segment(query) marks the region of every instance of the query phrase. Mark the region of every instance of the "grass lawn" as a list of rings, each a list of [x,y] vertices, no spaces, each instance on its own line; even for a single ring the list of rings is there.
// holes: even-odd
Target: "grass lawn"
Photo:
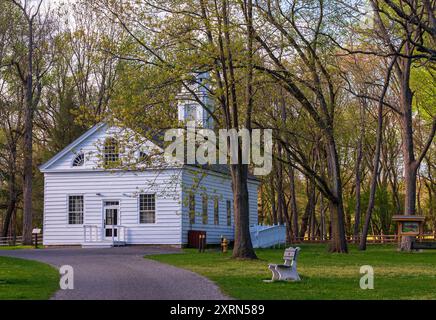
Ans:
[[[34,246],[26,245],[18,245],[14,246],[0,246],[0,250],[9,250],[26,249],[34,249]],[[42,245],[38,245],[38,248],[43,248],[43,246]]]
[[[46,264],[39,262],[15,258],[5,257],[0,257],[0,300],[11,299],[48,299],[59,288],[59,275],[56,269]]]
[[[331,254],[327,252],[326,245],[300,244],[301,250],[298,262],[298,269],[302,282],[286,282],[264,283],[261,279],[271,279],[271,273],[267,268],[267,263],[282,263],[283,249],[261,249],[255,250],[260,260],[254,261],[245,261],[230,259],[231,253],[223,254],[216,249],[201,253],[194,249],[184,249],[185,253],[149,256],[145,257],[194,271],[214,281],[227,295],[239,299],[395,299],[436,299],[436,250],[428,250],[417,253],[398,253],[393,245],[369,245],[367,251],[361,252],[354,246],[350,246],[350,254]],[[360,275],[359,271],[361,265],[371,265],[374,269],[374,290],[362,290],[359,285]]]

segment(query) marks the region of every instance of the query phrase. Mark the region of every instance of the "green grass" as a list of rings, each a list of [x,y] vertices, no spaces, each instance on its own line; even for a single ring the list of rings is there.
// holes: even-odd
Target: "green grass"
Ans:
[[[369,245],[367,251],[361,252],[354,246],[350,246],[350,254],[331,254],[327,252],[325,245],[299,245],[302,249],[298,261],[298,271],[302,279],[302,282],[284,282],[266,283],[261,280],[271,278],[271,273],[267,268],[267,263],[281,263],[284,249],[263,249],[255,250],[260,260],[254,261],[235,260],[230,258],[231,253],[223,254],[215,249],[202,254],[193,249],[185,249],[184,253],[178,254],[158,255],[145,257],[194,271],[214,281],[222,290],[225,294],[238,299],[390,299],[436,299],[436,250],[428,250],[417,253],[407,253],[397,252],[393,245]],[[360,290],[359,282],[361,276],[359,272],[362,265],[371,265],[374,269],[374,290]]]
[[[18,245],[14,246],[0,246],[0,250],[10,250],[27,249],[34,249],[34,246],[26,245]],[[42,245],[38,245],[38,249],[43,247]]]
[[[23,299],[41,300],[50,298],[53,293],[59,288],[59,275],[56,269],[46,264],[39,262],[15,258],[5,257],[0,257],[0,300]]]

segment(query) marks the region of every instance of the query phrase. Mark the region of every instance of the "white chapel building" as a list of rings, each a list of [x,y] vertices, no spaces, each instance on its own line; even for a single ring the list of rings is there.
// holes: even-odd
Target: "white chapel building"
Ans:
[[[94,126],[41,166],[40,170],[44,175],[44,195],[43,244],[48,246],[67,245],[81,245],[85,247],[108,247],[119,244],[187,245],[189,230],[206,232],[207,244],[219,243],[222,236],[232,240],[234,236],[233,196],[229,172],[226,165],[219,165],[204,167],[186,165],[160,168],[106,168],[103,163],[122,159],[128,152],[127,148],[121,148],[119,138],[130,130],[103,122]],[[213,120],[198,102],[179,102],[178,111],[179,120],[197,120],[201,126],[209,128],[213,126]],[[258,225],[257,196],[259,181],[251,175],[248,182],[250,225]],[[150,148],[161,148],[158,143],[148,139],[144,144],[144,150],[140,149],[129,153],[131,157],[140,157]],[[206,105],[210,103],[206,91],[198,95]],[[197,90],[202,90],[202,85]]]

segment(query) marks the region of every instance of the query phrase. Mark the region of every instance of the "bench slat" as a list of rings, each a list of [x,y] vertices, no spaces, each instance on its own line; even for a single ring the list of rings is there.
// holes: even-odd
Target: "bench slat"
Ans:
[[[293,259],[295,257],[296,251],[295,249],[288,249],[286,250],[285,250],[283,258],[286,260],[289,259]]]

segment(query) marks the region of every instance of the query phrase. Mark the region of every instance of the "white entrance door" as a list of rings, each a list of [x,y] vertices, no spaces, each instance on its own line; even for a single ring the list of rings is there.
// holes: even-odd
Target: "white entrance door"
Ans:
[[[104,201],[104,236],[106,240],[116,240],[118,236],[119,214],[119,201],[114,201],[110,200],[112,201]]]

